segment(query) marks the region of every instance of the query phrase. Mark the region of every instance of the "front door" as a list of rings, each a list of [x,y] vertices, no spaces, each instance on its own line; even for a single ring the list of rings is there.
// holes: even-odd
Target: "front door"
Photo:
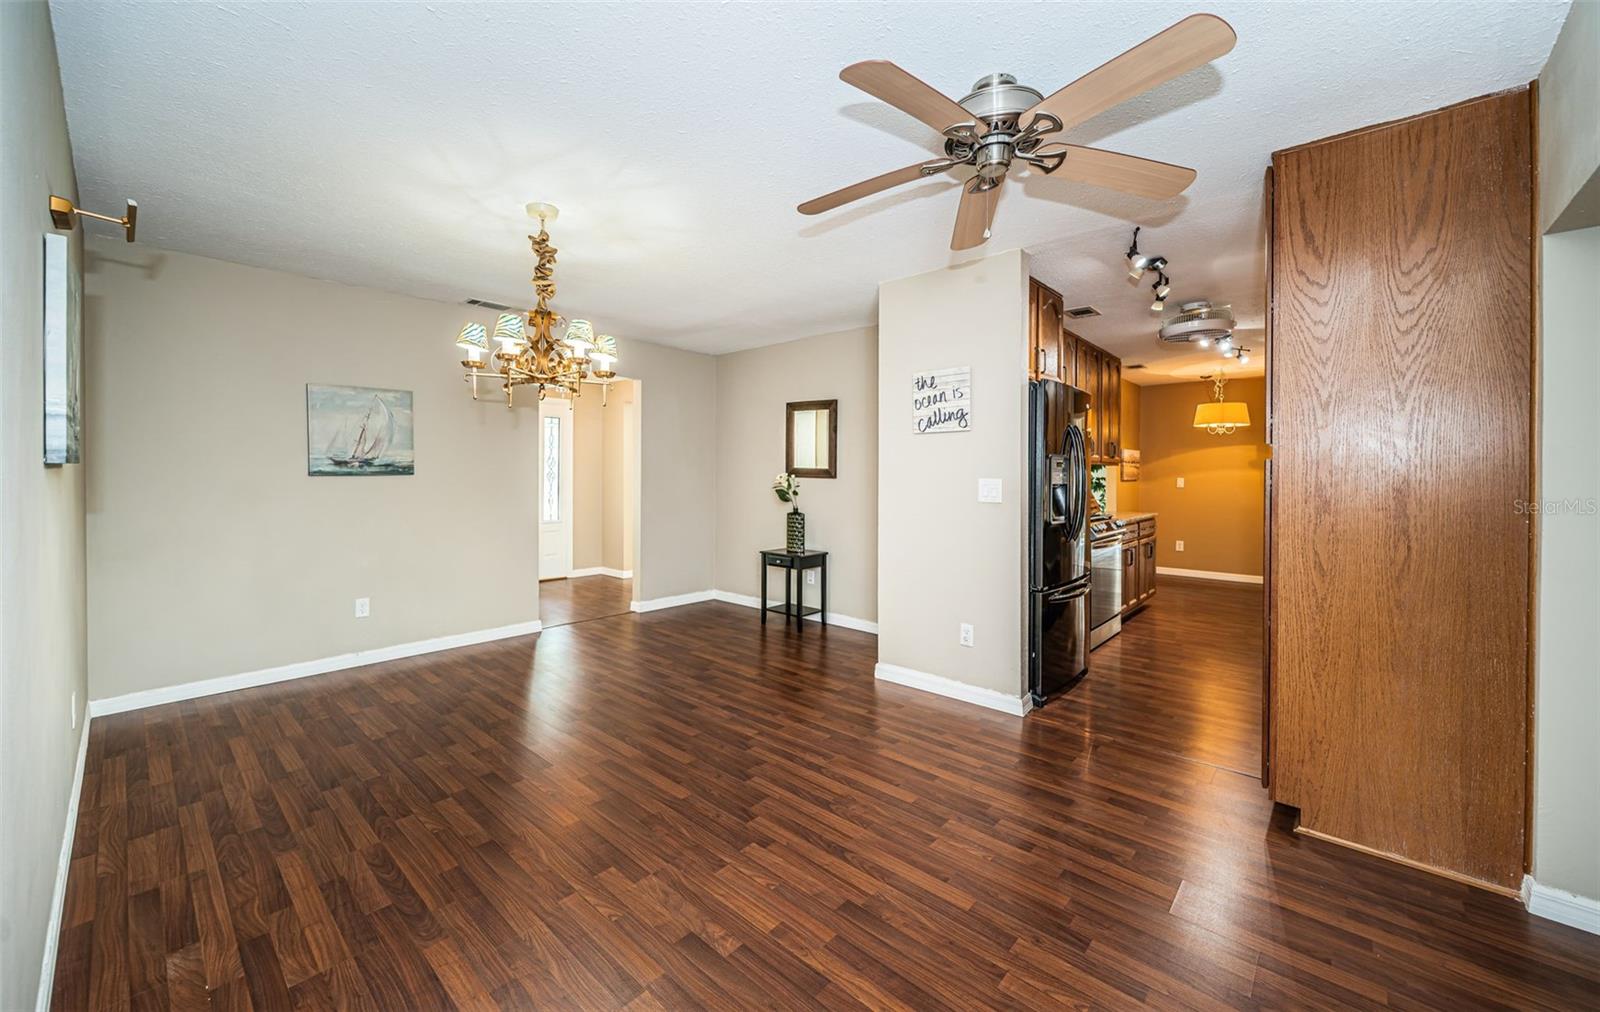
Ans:
[[[539,579],[545,580],[569,577],[572,566],[572,511],[573,417],[571,400],[550,397],[540,403],[540,455],[539,538],[540,552]]]

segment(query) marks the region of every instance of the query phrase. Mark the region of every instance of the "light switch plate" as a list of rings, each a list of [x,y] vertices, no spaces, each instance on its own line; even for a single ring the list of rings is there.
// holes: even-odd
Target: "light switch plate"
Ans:
[[[978,501],[985,503],[1002,503],[1002,480],[998,478],[979,478],[978,483]]]
[[[1176,486],[1179,488],[1185,488],[1185,478],[1179,476],[1176,480]]]

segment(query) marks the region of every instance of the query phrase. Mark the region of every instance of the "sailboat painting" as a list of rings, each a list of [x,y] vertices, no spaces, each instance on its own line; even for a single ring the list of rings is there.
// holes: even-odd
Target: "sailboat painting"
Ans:
[[[315,476],[414,475],[412,391],[307,384],[308,475]]]

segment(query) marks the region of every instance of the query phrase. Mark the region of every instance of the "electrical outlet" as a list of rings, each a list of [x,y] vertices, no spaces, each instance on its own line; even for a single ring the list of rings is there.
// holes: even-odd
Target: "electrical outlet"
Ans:
[[[72,691],[70,699],[70,716],[72,729],[76,730],[76,719],[78,714],[78,710],[76,700],[76,692]]]
[[[809,569],[805,571],[806,576],[805,581],[807,585],[815,585],[817,573],[815,569]]]
[[[1176,541],[1175,548],[1176,552],[1183,552],[1185,549],[1184,541],[1180,539]]]
[[[1176,487],[1181,489],[1185,487],[1185,477],[1177,477],[1176,482]]]
[[[1002,480],[998,478],[978,478],[978,501],[984,503],[1002,503]]]
[[[356,618],[362,618],[369,617],[370,613],[370,598],[364,597],[355,599],[354,605],[354,614]]]
[[[974,644],[974,632],[972,624],[962,623],[960,627],[959,641],[961,646],[972,647]]]

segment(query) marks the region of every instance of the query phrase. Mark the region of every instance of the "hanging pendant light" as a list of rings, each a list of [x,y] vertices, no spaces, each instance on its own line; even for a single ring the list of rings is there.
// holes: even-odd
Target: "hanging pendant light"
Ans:
[[[1194,416],[1193,427],[1202,428],[1212,435],[1227,435],[1250,425],[1247,403],[1225,401],[1225,376],[1220,372],[1213,377],[1214,391],[1214,400],[1197,405]]]

